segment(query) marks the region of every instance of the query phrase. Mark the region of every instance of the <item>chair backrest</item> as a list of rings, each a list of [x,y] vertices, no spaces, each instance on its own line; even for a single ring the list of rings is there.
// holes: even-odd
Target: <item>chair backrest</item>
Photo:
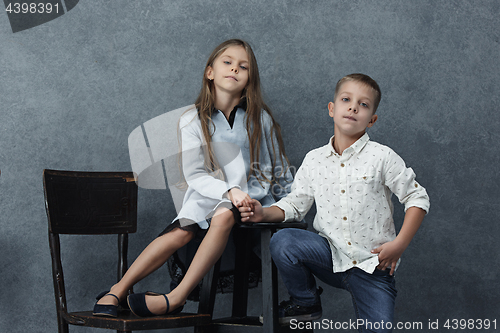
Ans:
[[[132,172],[89,172],[44,170],[43,176],[46,208],[49,224],[49,231],[55,234],[119,234],[134,233],[137,228],[137,189]]]
[[[132,172],[91,172],[44,170],[43,176],[46,211],[48,219],[49,233],[49,243],[51,252],[53,279],[58,321],[59,327],[67,327],[66,318],[68,313],[65,292],[64,278],[61,257],[59,234],[76,234],[80,235],[101,234],[118,234],[118,280],[122,277],[127,269],[128,234],[137,231],[137,186]]]

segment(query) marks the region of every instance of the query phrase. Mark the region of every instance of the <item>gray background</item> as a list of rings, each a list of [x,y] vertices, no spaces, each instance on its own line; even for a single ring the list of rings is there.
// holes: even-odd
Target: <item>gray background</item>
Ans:
[[[372,139],[394,148],[416,172],[420,183],[427,188],[431,201],[431,211],[409,248],[397,273],[398,296],[396,310],[397,321],[427,323],[434,320],[487,318],[500,320],[498,278],[499,192],[500,182],[496,172],[499,162],[499,30],[499,1],[242,1],[88,1],[81,1],[74,9],[57,19],[25,31],[13,34],[6,14],[0,14],[0,229],[0,270],[3,281],[0,296],[0,332],[53,332],[57,330],[42,183],[43,168],[85,170],[130,170],[127,140],[130,131],[153,117],[194,102],[200,88],[203,67],[211,50],[225,39],[236,37],[250,41],[258,60],[265,98],[281,125],[290,162],[298,167],[307,151],[325,144],[332,133],[332,122],[326,111],[337,79],[352,72],[364,72],[377,80],[383,91],[378,123],[369,131]],[[95,296],[115,280],[115,238],[106,239],[106,245],[89,235],[70,241],[63,237],[64,260],[74,261],[66,275],[70,311],[91,308]],[[130,259],[134,258],[175,215],[167,190],[139,190],[139,231],[131,237]],[[339,322],[355,319],[348,293],[324,286],[323,317]],[[136,286],[136,290],[167,290],[168,271],[164,268]],[[250,313],[260,315],[259,293],[252,293]],[[217,313],[223,314],[231,296],[224,295],[217,300]],[[395,207],[397,225],[402,224],[402,206]],[[95,331],[76,327],[73,332]],[[187,309],[194,309],[196,304],[188,303]],[[287,295],[281,287],[281,299]],[[86,253],[90,260],[81,260]]]

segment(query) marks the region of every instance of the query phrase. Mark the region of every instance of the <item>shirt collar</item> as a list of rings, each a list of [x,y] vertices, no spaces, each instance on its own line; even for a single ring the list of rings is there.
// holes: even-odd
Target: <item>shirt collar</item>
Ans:
[[[236,111],[236,110],[240,108],[246,111],[247,107],[247,102],[246,97],[242,97],[239,102],[233,109],[231,112],[232,113]],[[212,113],[219,111],[219,110],[214,107],[212,111]]]
[[[238,109],[242,109],[245,113],[247,106],[246,97],[242,97],[240,100],[240,101],[233,109],[230,113],[228,120],[227,118],[228,123],[231,128],[232,129],[234,125],[236,114],[236,113]],[[214,107],[214,109],[212,111],[212,115],[216,113],[216,112],[220,112],[222,115],[222,112]],[[224,119],[226,119],[224,115]]]
[[[351,151],[356,152],[354,153],[359,153],[369,141],[369,135],[365,131],[364,135],[349,147],[345,150],[343,154],[348,153]],[[334,136],[332,136],[329,141],[327,145],[326,144],[327,149],[325,150],[325,154],[329,157],[333,155],[337,154],[334,149],[332,143],[334,139]]]

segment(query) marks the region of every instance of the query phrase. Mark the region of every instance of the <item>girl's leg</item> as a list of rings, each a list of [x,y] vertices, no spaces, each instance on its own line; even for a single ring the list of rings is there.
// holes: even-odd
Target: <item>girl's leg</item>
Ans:
[[[115,295],[123,300],[126,295],[128,290],[135,284],[163,265],[167,260],[176,250],[185,245],[194,237],[194,232],[183,230],[177,227],[171,231],[157,238],[150,243],[137,258],[120,281],[111,288],[110,293]],[[96,303],[104,305],[110,304],[117,305],[118,301],[112,296],[105,296]]]
[[[212,219],[210,226],[193,259],[184,277],[179,285],[167,295],[170,303],[169,312],[184,304],[189,294],[198,284],[210,269],[221,256],[226,246],[228,238],[235,221],[232,211],[226,208],[220,208]],[[164,296],[146,296],[146,303],[149,310],[153,313],[158,314],[162,314],[166,312],[166,302]]]

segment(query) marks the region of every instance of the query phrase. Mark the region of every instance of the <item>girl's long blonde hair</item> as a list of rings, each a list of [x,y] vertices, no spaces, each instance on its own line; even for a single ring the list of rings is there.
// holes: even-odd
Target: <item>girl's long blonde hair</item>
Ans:
[[[260,182],[264,181],[272,184],[276,182],[276,177],[285,173],[287,169],[283,168],[277,176],[275,172],[276,161],[280,161],[282,165],[288,167],[289,163],[285,153],[284,145],[279,124],[275,121],[269,108],[263,101],[260,84],[259,72],[256,59],[251,46],[245,41],[238,39],[231,39],[222,43],[216,47],[208,59],[204,70],[201,91],[195,103],[200,121],[206,146],[205,159],[205,164],[210,171],[215,171],[219,169],[211,144],[211,138],[213,134],[214,125],[211,118],[215,108],[215,91],[214,82],[208,79],[206,74],[209,67],[213,67],[215,60],[228,48],[232,46],[241,46],[246,50],[249,60],[249,76],[247,85],[242,92],[241,98],[246,100],[247,107],[246,112],[246,128],[248,135],[250,151],[250,162],[251,168],[249,176],[253,174]],[[262,137],[261,121],[263,110],[270,116],[272,124],[271,133],[271,138],[264,138],[272,141],[272,152],[274,157],[272,168],[272,179],[268,179],[261,170],[259,160]],[[279,145],[275,148],[275,140]],[[273,135],[276,140],[272,139]]]

